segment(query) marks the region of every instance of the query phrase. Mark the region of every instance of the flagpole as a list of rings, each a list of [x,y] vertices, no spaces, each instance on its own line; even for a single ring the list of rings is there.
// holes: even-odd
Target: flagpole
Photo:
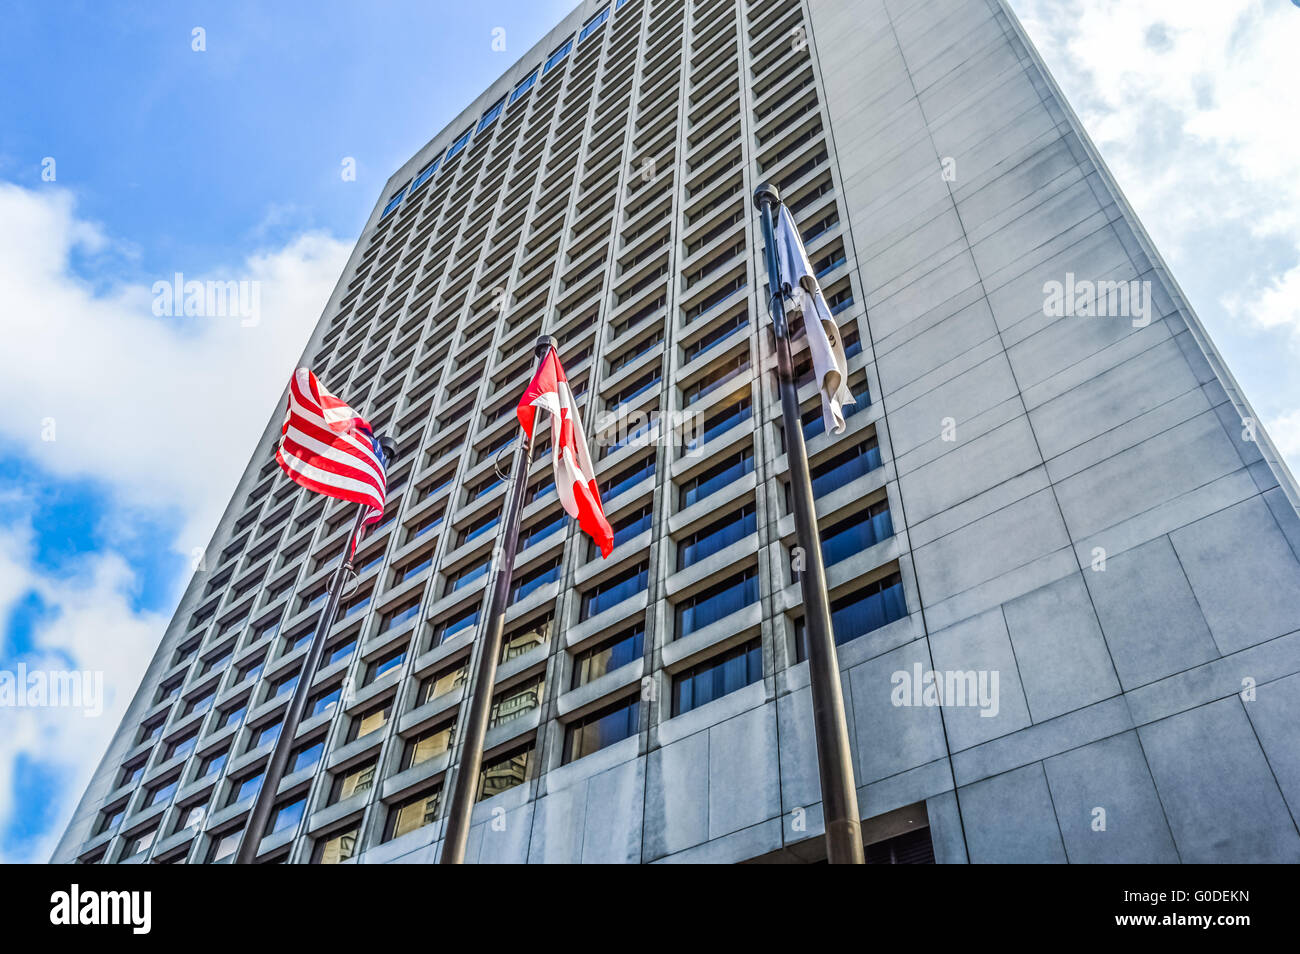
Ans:
[[[304,715],[312,689],[312,683],[323,658],[329,633],[335,621],[342,590],[353,567],[353,543],[370,508],[359,503],[351,534],[346,539],[341,561],[328,583],[328,596],[317,623],[308,652],[304,658],[294,690],[251,812],[234,859],[234,864],[252,864],[256,862],[259,847],[271,818],[280,783],[285,773],[298,729]],[[390,437],[380,437],[379,442],[388,464],[396,458],[396,448]]]
[[[483,753],[504,629],[504,618],[509,596],[518,541],[520,517],[533,453],[533,436],[527,435],[516,461],[501,545],[501,556],[496,568],[474,676],[470,688],[469,710],[461,753],[455,773],[452,796],[447,813],[439,864],[462,864],[464,859],[483,758]],[[539,364],[552,347],[552,340],[544,335],[538,338],[535,354]]]
[[[775,216],[782,199],[774,184],[764,183],[757,188],[753,196],[761,218],[776,347],[786,453],[789,466],[797,544],[802,551],[803,569],[798,572],[804,607],[804,630],[807,652],[828,861],[832,864],[864,864],[864,851],[845,709],[819,534],[792,359],[789,330],[784,310],[775,234]],[[816,320],[816,316],[805,316],[805,321]]]

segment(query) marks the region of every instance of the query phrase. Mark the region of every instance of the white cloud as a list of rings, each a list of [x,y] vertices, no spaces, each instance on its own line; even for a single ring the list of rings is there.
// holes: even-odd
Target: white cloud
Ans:
[[[1265,422],[1266,430],[1276,444],[1280,453],[1285,457],[1291,460],[1300,459],[1300,409],[1296,409],[1287,414],[1282,415]]]
[[[260,282],[260,321],[250,328],[237,317],[154,317],[151,282],[98,290],[75,274],[73,257],[113,252],[115,243],[102,229],[77,217],[72,194],[57,188],[29,190],[0,182],[0,302],[0,330],[6,343],[6,373],[0,377],[0,434],[57,477],[97,477],[109,484],[127,505],[176,506],[189,520],[176,548],[186,553],[205,544],[346,262],[349,246],[324,234],[300,234],[282,248],[257,251],[236,265],[206,269],[179,262],[155,279],[167,281],[178,271],[188,279]],[[55,441],[42,440],[44,421],[53,420]]]
[[[185,554],[205,545],[346,262],[349,246],[324,234],[301,234],[282,247],[255,251],[235,266],[201,269],[179,261],[160,280],[179,270],[187,279],[259,282],[260,322],[249,328],[237,318],[160,318],[153,315],[151,281],[101,288],[79,277],[74,262],[131,260],[135,248],[77,216],[73,195],[59,188],[29,190],[0,182],[0,333],[5,343],[4,372],[0,377],[0,440],[56,478],[99,479],[114,501],[104,520],[122,520],[141,507],[173,510],[185,520],[173,549]],[[36,565],[30,525],[8,523],[0,532],[0,621],[28,594],[36,594],[45,610],[34,630],[32,652],[0,661],[0,668],[71,668],[104,672],[106,703],[102,716],[87,719],[79,710],[40,708],[6,710],[0,741],[0,832],[32,813],[15,790],[15,765],[24,755],[59,776],[57,824],[6,861],[45,861],[94,770],[165,629],[169,613],[136,613],[130,601],[140,582],[121,555],[108,550],[68,560],[55,574]],[[30,500],[2,500],[8,514],[31,507]],[[52,418],[55,440],[45,441]]]
[[[1166,254],[1181,248],[1182,231],[1241,220],[1256,237],[1295,236],[1300,225],[1300,128],[1293,120],[1300,112],[1300,86],[1293,82],[1295,51],[1300,43],[1300,10],[1291,4],[1256,0],[1246,3],[1170,3],[1166,0],[1105,0],[1066,4],[1053,0],[1012,0],[1012,5],[1123,186]]]
[[[1291,335],[1293,343],[1300,344],[1300,263],[1278,276],[1261,287],[1256,287],[1246,298],[1233,294],[1225,297],[1223,304],[1231,314],[1261,329],[1270,330],[1279,329]]]
[[[1300,377],[1293,372],[1300,350],[1300,173],[1300,85],[1293,81],[1296,50],[1300,48],[1300,8],[1280,0],[1174,3],[1163,0],[1010,0],[1011,5],[1160,251],[1169,260],[1210,333],[1295,472],[1300,470],[1300,444],[1274,429],[1293,427],[1300,401]]]
[[[12,674],[20,660],[30,670],[75,670],[103,673],[103,710],[93,718],[74,708],[14,707],[3,710],[4,732],[0,734],[0,831],[7,829],[17,814],[31,814],[15,784],[15,765],[24,756],[58,778],[53,803],[43,808],[55,822],[42,837],[23,844],[18,854],[0,857],[0,863],[47,861],[137,687],[167,621],[166,615],[135,612],[129,602],[137,580],[129,566],[114,553],[93,554],[55,573],[34,569],[31,526],[18,525],[0,529],[0,619],[7,618],[19,601],[34,592],[42,604],[42,619],[33,629],[31,650],[2,663]]]

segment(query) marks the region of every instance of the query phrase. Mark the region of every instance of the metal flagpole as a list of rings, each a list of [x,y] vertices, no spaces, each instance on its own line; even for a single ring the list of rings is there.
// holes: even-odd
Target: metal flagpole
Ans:
[[[864,853],[845,709],[829,605],[828,593],[792,360],[789,330],[784,310],[775,234],[775,216],[781,201],[778,189],[770,183],[763,183],[753,193],[761,218],[776,346],[784,435],[790,474],[797,543],[802,552],[803,569],[798,572],[804,606],[805,633],[828,859],[831,864],[864,864]]]
[[[312,688],[311,684],[323,658],[329,632],[333,625],[340,602],[340,595],[353,566],[352,542],[360,530],[369,508],[359,503],[351,534],[347,539],[341,561],[329,582],[327,600],[319,618],[308,652],[305,657],[257,796],[234,859],[234,864],[251,864],[256,862],[259,847],[271,818],[280,783],[285,773],[298,729],[304,715]],[[396,458],[396,446],[390,437],[380,437],[379,442],[389,467]]]
[[[533,437],[526,436],[523,448],[517,457],[501,545],[502,551],[495,573],[470,696],[468,717],[449,807],[439,863],[444,864],[463,864],[482,763],[484,741],[486,736],[504,627],[504,616],[509,597],[518,540],[520,518],[533,451]],[[536,359],[539,364],[553,345],[549,336],[540,336],[536,346]]]

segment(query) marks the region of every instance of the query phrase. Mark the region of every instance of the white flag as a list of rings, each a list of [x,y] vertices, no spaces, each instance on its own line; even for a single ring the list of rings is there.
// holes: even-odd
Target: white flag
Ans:
[[[823,415],[827,429],[836,434],[843,432],[846,426],[842,406],[856,403],[847,386],[847,361],[836,321],[817,282],[796,224],[787,207],[781,204],[775,229],[775,238],[783,295],[793,299],[793,311],[802,313],[814,369],[820,387]]]

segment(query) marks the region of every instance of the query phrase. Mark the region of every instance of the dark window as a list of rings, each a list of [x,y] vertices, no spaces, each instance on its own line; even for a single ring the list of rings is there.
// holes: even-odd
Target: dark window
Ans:
[[[291,693],[296,686],[299,678],[299,673],[295,672],[291,672],[277,678],[270,683],[267,699],[273,698]]]
[[[451,593],[486,575],[490,564],[490,558],[485,558],[479,562],[462,568],[448,576],[445,593]]]
[[[573,689],[578,687],[643,657],[644,643],[644,623],[638,623],[633,627],[607,639],[583,651],[576,656],[573,677]]]
[[[412,767],[444,753],[450,748],[455,729],[454,719],[426,730],[408,741],[404,753],[402,765],[403,769]]]
[[[543,74],[546,74],[564,58],[572,48],[573,40],[570,38],[552,53],[545,62],[543,68]]]
[[[326,659],[325,665],[331,665],[349,657],[355,649],[356,645],[355,637],[350,637],[336,644],[333,648],[328,650],[328,655]]]
[[[865,846],[865,859],[867,864],[935,864],[931,834],[928,828],[906,832],[883,841]]]
[[[396,627],[412,619],[418,615],[421,601],[418,595],[405,601],[398,606],[384,613],[382,617],[377,631],[382,632]]]
[[[228,804],[235,804],[254,797],[260,790],[263,780],[263,773],[260,772],[235,780],[231,798]]]
[[[706,419],[695,433],[683,433],[682,450],[686,452],[695,450],[741,423],[749,420],[751,416],[751,399],[747,396],[741,400]]]
[[[442,157],[438,156],[432,162],[425,166],[415,178],[411,186],[410,192],[413,193],[418,189],[435,174]]]
[[[388,841],[429,825],[435,820],[441,799],[441,786],[407,798],[393,805],[389,811],[384,833],[383,840]]]
[[[432,637],[432,646],[437,646],[468,628],[478,624],[480,606],[476,605],[471,608],[463,611],[457,615],[442,621],[435,626]]]
[[[565,526],[566,514],[561,510],[556,510],[535,521],[523,530],[519,542],[519,550],[524,550],[535,543],[560,530]]]
[[[748,327],[748,313],[740,311],[684,348],[684,358],[686,363],[707,351],[739,330]]]
[[[518,84],[510,96],[509,103],[513,104],[518,99],[530,89],[531,89],[537,78],[538,72],[535,68],[525,79]]]
[[[677,627],[676,638],[682,638],[757,601],[760,595],[756,569],[750,568],[743,573],[708,588],[682,601],[677,607]]]
[[[274,742],[279,736],[283,723],[277,722],[272,724],[264,726],[257,730],[257,734],[250,748],[256,748]]]
[[[163,701],[172,698],[181,693],[181,685],[185,680],[185,676],[177,676],[171,682],[166,682],[159,686],[159,690],[153,699],[156,704]],[[201,669],[201,672],[207,672],[207,669]]]
[[[615,548],[649,530],[653,523],[653,513],[651,504],[647,503],[634,511],[630,511],[611,524],[614,536],[614,542]],[[592,540],[588,545],[588,559],[593,559],[600,552]]]
[[[465,526],[458,535],[457,546],[461,546],[489,532],[498,525],[501,516],[500,508],[476,519]]]
[[[689,406],[716,390],[728,381],[741,374],[749,368],[748,350],[744,354],[739,355],[716,368],[694,383],[683,389],[682,393],[684,406]]]
[[[219,723],[218,727],[222,728],[237,724],[242,720],[247,710],[247,700],[242,701],[244,702],[223,710],[220,714]]]
[[[293,800],[278,806],[272,820],[268,834],[283,831],[291,828],[296,829],[304,815],[307,802],[306,796],[301,796]]]
[[[854,593],[831,603],[832,623],[835,642],[841,644],[870,632],[907,615],[906,603],[900,573],[894,573]],[[803,617],[795,621],[796,651],[798,662],[806,659]]]
[[[341,698],[341,685],[318,693],[309,700],[307,712],[307,717],[311,718],[332,710]]]
[[[347,799],[370,790],[374,786],[376,771],[376,762],[373,761],[342,770],[333,777],[329,802],[333,804]]]
[[[242,836],[242,829],[236,829],[214,835],[208,852],[207,859],[209,864],[217,862],[234,855],[237,849]]]
[[[485,761],[479,782],[479,800],[488,798],[521,784],[526,780],[529,762],[533,747],[531,743],[527,746],[504,755]]]
[[[881,466],[882,461],[875,437],[817,464],[810,469],[814,497],[825,496],[854,480]]]
[[[409,560],[394,570],[394,585],[399,585],[414,577],[430,567],[432,563],[433,550],[429,550],[425,553]]]
[[[563,759],[566,764],[631,736],[637,732],[639,723],[639,696],[634,695],[574,721],[567,726]]]
[[[545,643],[549,637],[552,620],[552,616],[548,615],[511,630],[503,638],[500,663],[518,657]]]
[[[578,40],[581,42],[589,36],[607,20],[610,12],[609,6],[606,6],[603,10],[592,18],[581,30]]]
[[[387,723],[391,710],[391,699],[387,701],[369,709],[352,719],[348,731],[347,741],[352,741],[380,729]]]
[[[682,539],[678,546],[678,570],[684,569],[713,555],[756,532],[756,515],[754,503],[749,503],[742,508],[727,515],[718,521],[699,530]]]
[[[645,590],[648,584],[648,563],[642,562],[630,568],[601,581],[583,593],[580,618],[584,620],[618,604]]]
[[[407,542],[413,540],[431,531],[441,524],[443,517],[443,513],[440,511],[427,515],[411,525],[408,533]]]
[[[508,722],[538,708],[541,703],[544,681],[544,676],[539,674],[531,679],[498,693],[494,698],[490,713],[489,726],[494,727]]]
[[[291,752],[289,771],[291,773],[297,772],[319,763],[324,751],[324,738],[300,746]]]
[[[243,682],[254,678],[261,674],[264,663],[264,655],[263,657],[250,660],[242,664],[237,671],[236,682]]]
[[[125,803],[115,808],[104,810],[100,816],[96,828],[96,834],[100,834],[117,828],[117,827],[125,816],[126,804]]]
[[[653,455],[641,460],[630,467],[624,469],[601,483],[599,487],[602,500],[607,503],[619,494],[627,490],[654,475],[655,471],[655,463]]]
[[[506,103],[504,97],[484,113],[475,131],[480,132],[492,124],[501,113]]]
[[[342,604],[339,611],[339,619],[344,620],[365,611],[370,604],[371,596],[370,591],[364,594],[352,597]]]
[[[372,682],[389,672],[401,667],[406,657],[406,646],[391,652],[371,662],[367,676],[366,683]]]
[[[627,384],[608,396],[607,409],[613,411],[623,404],[646,392],[657,385],[661,379],[660,368],[656,367],[636,380]]]
[[[188,715],[208,711],[211,707],[215,698],[215,690],[198,697],[191,698],[186,704],[183,714]],[[156,728],[161,729],[162,723],[160,722]]]
[[[141,759],[132,765],[124,766],[119,774],[118,787],[132,784],[139,780],[143,773],[148,759]]]
[[[464,685],[467,679],[467,662],[463,661],[454,666],[444,669],[425,679],[422,684],[420,696],[421,704],[426,704]]]
[[[512,581],[509,603],[513,603],[529,595],[547,584],[554,582],[560,578],[561,561],[558,557],[552,561],[539,567],[530,570]]]
[[[683,508],[702,500],[723,487],[735,482],[753,470],[753,450],[747,447],[742,453],[708,469],[685,483],[681,489],[681,504]]]
[[[759,680],[762,676],[762,659],[761,638],[755,638],[748,642],[699,664],[677,675],[673,684],[673,716],[680,715]]]
[[[208,755],[202,760],[197,778],[206,778],[211,776],[220,772],[224,766],[228,755],[228,750]]]
[[[312,864],[339,864],[351,859],[356,852],[360,828],[354,824],[332,835],[318,839],[313,849]]]
[[[892,520],[887,501],[880,501],[867,509],[833,525],[821,533],[821,543],[824,563],[828,565],[836,563],[863,551],[893,535]]]
[[[198,735],[197,730],[185,736],[170,743],[167,748],[164,756],[164,760],[169,760],[178,756],[187,755],[194,750]]]
[[[802,426],[805,442],[825,432],[826,428],[824,415],[820,403],[801,415]],[[866,390],[866,381],[857,382],[850,381],[849,387],[855,399],[855,403],[843,405],[842,412],[846,420],[863,409],[870,406],[870,397]],[[784,434],[782,434],[782,445],[784,448]]]

